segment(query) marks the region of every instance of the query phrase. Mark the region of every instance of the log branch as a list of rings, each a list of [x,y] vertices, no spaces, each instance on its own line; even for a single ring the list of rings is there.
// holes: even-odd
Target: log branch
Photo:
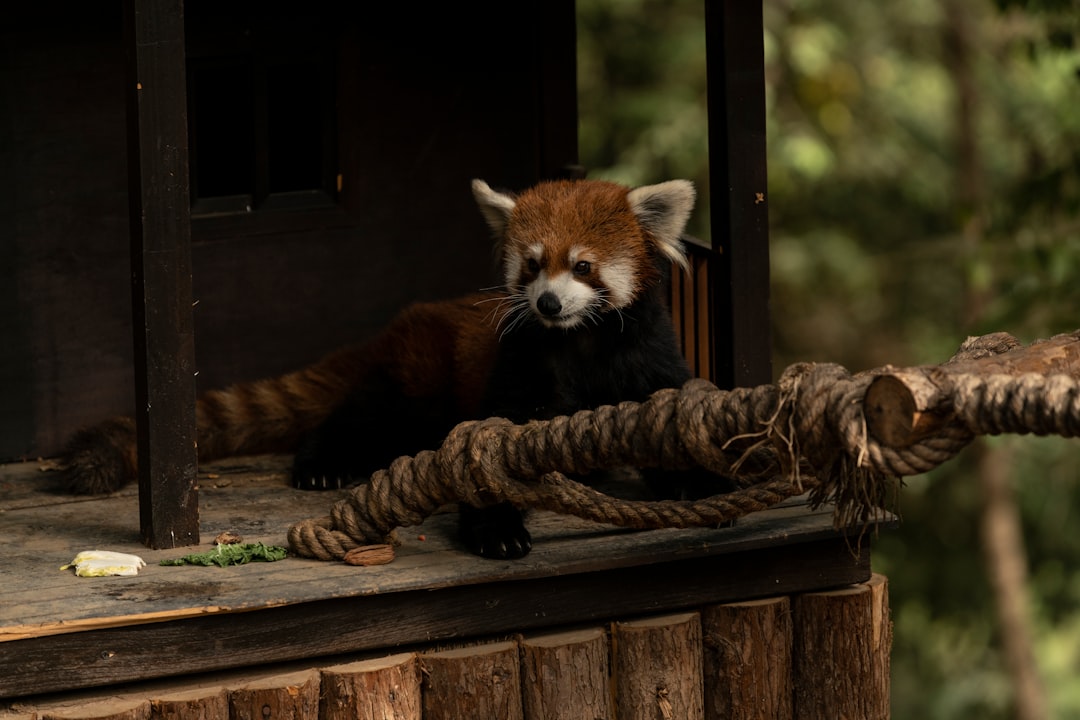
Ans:
[[[1014,344],[995,335],[995,347],[965,344],[954,359],[942,365],[907,368],[883,368],[867,388],[863,404],[869,435],[884,445],[895,448],[905,448],[935,434],[955,419],[955,379],[964,374],[1018,376],[1029,373],[1046,376],[1063,374],[1080,380],[1080,330],[1002,352],[997,352]]]

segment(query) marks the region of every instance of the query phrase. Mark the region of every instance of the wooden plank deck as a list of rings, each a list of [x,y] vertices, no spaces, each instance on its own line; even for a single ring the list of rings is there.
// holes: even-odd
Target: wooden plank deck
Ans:
[[[359,567],[297,558],[225,568],[159,566],[159,561],[209,547],[151,551],[140,544],[137,490],[132,488],[106,498],[79,498],[49,491],[53,475],[36,462],[0,466],[0,534],[4,539],[0,575],[0,699],[271,663],[556,627],[756,597],[810,591],[865,581],[870,577],[868,539],[857,545],[834,530],[830,508],[811,510],[799,500],[743,519],[733,528],[632,532],[540,512],[530,517],[535,549],[521,561],[492,561],[474,557],[453,544],[454,515],[437,514],[418,527],[401,529],[397,560],[385,566]],[[245,541],[284,545],[287,527],[298,520],[325,514],[342,492],[312,493],[286,487],[286,458],[258,457],[212,465],[200,471],[201,536],[208,541],[226,529],[241,534]],[[137,577],[80,578],[59,569],[81,550],[106,549],[139,554],[147,563]]]

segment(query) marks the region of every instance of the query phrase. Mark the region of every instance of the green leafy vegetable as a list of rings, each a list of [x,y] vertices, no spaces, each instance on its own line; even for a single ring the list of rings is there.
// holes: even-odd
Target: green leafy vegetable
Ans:
[[[262,543],[247,543],[243,544],[229,544],[219,545],[214,549],[207,552],[190,554],[179,558],[162,560],[159,564],[164,566],[197,565],[207,566],[214,565],[221,567],[244,564],[254,561],[261,561],[270,562],[284,559],[287,555],[287,551],[284,547],[266,545]]]

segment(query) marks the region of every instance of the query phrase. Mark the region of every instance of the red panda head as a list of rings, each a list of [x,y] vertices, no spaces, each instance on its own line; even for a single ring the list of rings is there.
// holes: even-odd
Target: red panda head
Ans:
[[[685,269],[688,262],[680,239],[696,198],[692,183],[683,179],[632,189],[604,181],[546,181],[516,196],[493,191],[483,180],[473,180],[473,193],[485,218],[499,240],[506,288],[510,293],[509,317],[527,305],[534,317],[547,327],[569,329],[589,319],[598,320],[603,313],[622,310],[632,304],[644,289],[659,281],[658,259],[667,259]]]

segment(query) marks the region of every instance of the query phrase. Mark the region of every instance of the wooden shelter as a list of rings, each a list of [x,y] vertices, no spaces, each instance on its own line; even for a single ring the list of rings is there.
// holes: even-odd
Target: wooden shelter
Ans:
[[[341,717],[365,692],[408,717],[576,717],[586,707],[598,717],[751,717],[767,702],[772,716],[837,717],[888,716],[888,620],[883,578],[871,578],[868,542],[835,531],[830,512],[795,501],[724,529],[630,533],[547,515],[535,520],[536,549],[524,560],[501,563],[471,557],[451,546],[446,515],[407,530],[397,562],[376,569],[298,560],[224,568],[159,567],[155,563],[226,530],[279,545],[290,522],[324,513],[336,497],[287,488],[280,458],[260,458],[195,469],[194,390],[283,372],[373,332],[407,301],[450,296],[494,283],[487,234],[468,192],[473,176],[516,190],[578,169],[573,0],[414,5],[323,2],[292,5],[196,0],[130,0],[18,7],[0,29],[0,184],[0,336],[0,460],[0,528],[6,543],[0,562],[0,700],[26,717],[252,717]],[[694,274],[675,283],[673,306],[688,356],[699,374],[725,387],[771,383],[761,7],[733,1],[706,0],[713,247],[695,247]],[[76,498],[55,493],[41,469],[75,428],[135,408],[140,430],[140,486],[106,498]],[[85,579],[58,571],[77,551],[96,548],[139,552],[150,563],[138,577]],[[566,699],[568,667],[592,692]]]

